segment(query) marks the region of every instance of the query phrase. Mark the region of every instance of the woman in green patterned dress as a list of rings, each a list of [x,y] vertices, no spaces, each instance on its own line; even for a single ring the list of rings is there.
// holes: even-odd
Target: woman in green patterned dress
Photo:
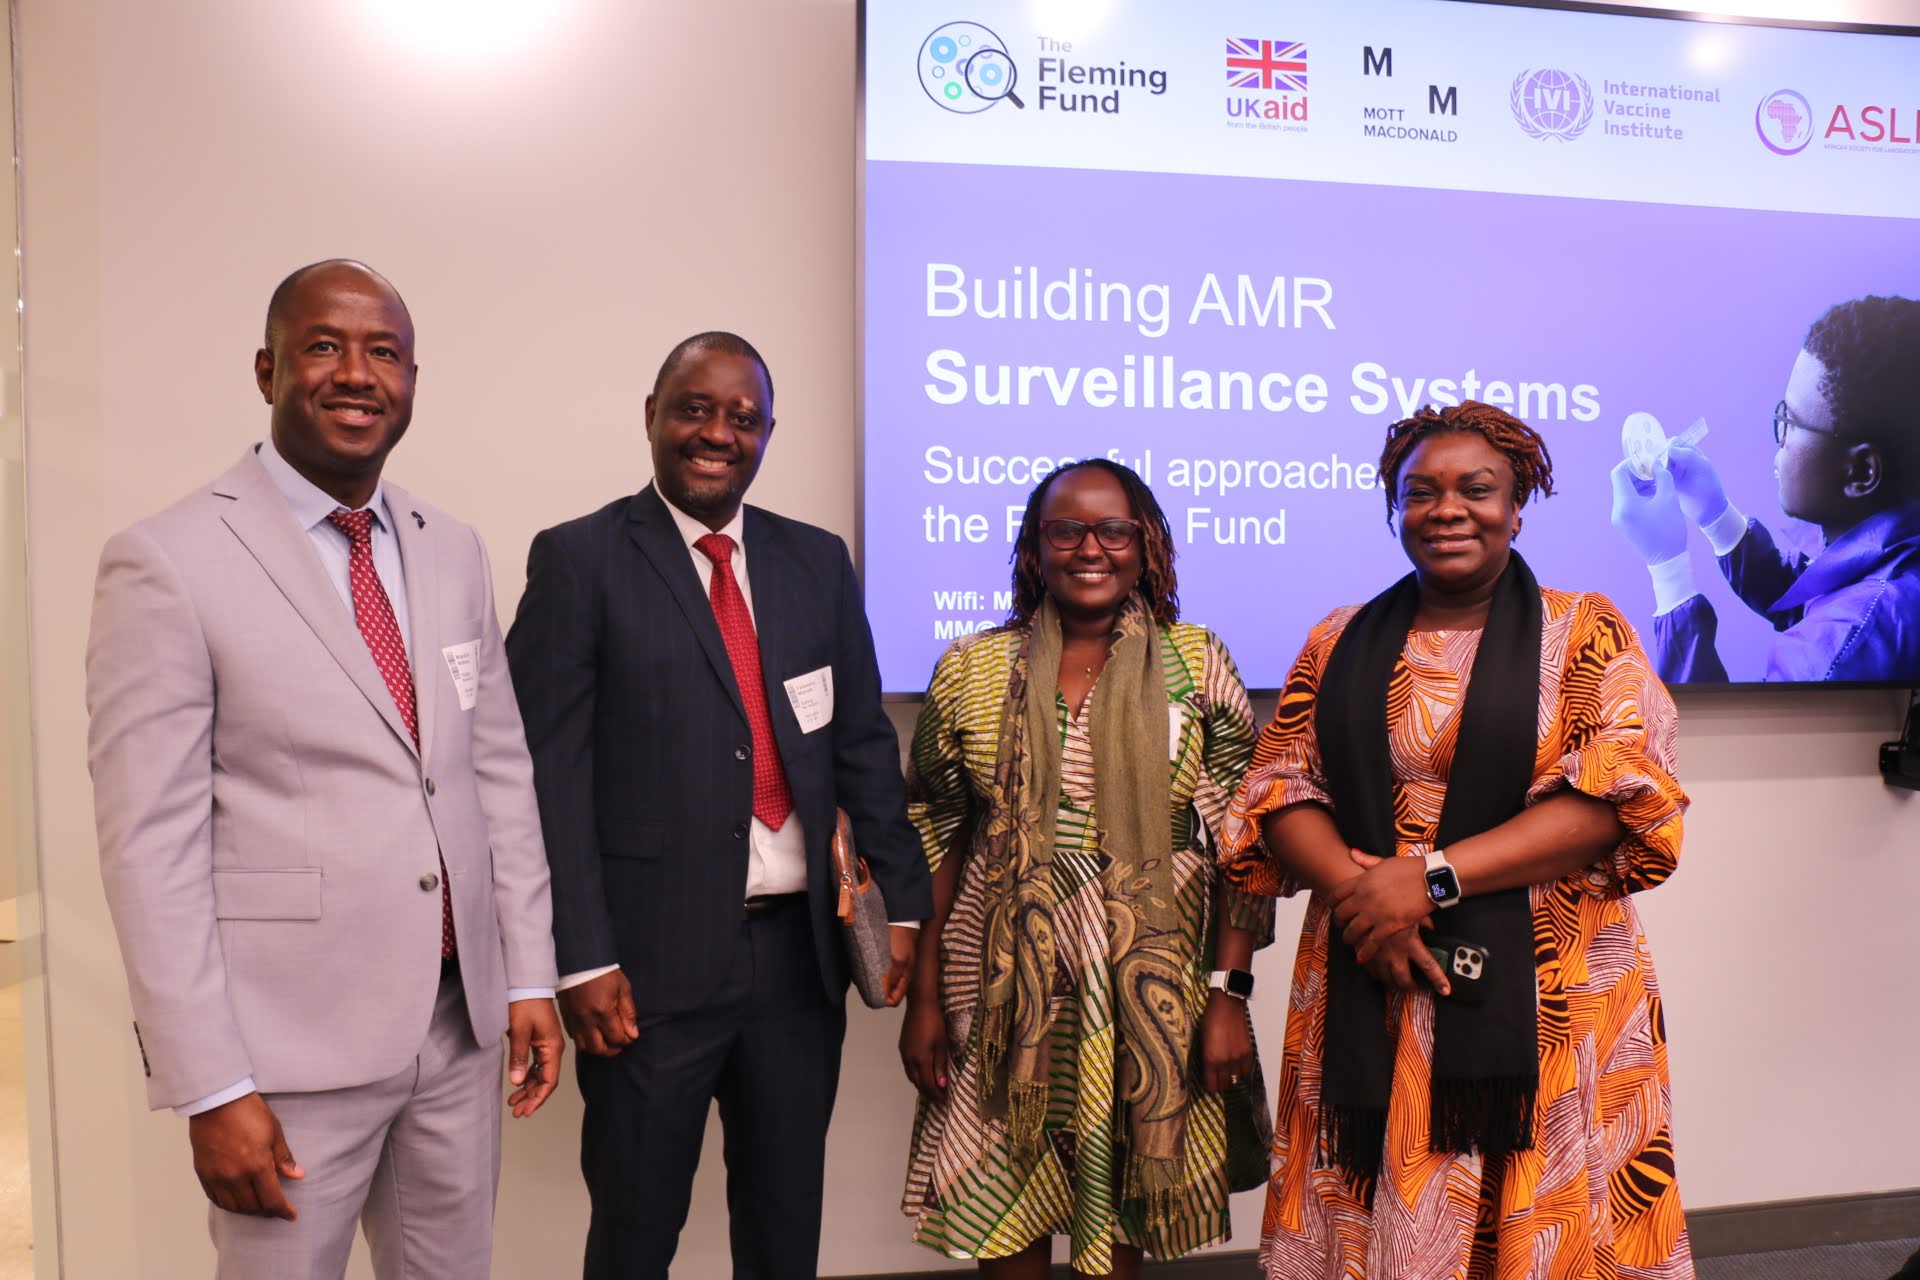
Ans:
[[[1053,1235],[1069,1236],[1072,1267],[1080,1275],[1138,1276],[1144,1252],[1165,1260],[1229,1237],[1228,1192],[1264,1185],[1269,1121],[1244,1001],[1253,949],[1271,939],[1272,902],[1242,895],[1219,876],[1207,852],[1250,757],[1255,731],[1246,692],[1223,644],[1203,627],[1179,623],[1171,534],[1157,501],[1131,469],[1098,458],[1058,468],[1030,495],[1014,555],[1014,610],[1008,625],[958,640],[938,662],[913,738],[909,807],[935,875],[935,917],[924,927],[901,1039],[902,1062],[921,1095],[903,1204],[920,1242],[1009,1280],[1047,1276]]]

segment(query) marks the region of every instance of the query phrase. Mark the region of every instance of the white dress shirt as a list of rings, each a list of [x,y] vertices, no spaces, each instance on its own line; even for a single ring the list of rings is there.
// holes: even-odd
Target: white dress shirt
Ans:
[[[352,617],[353,606],[349,565],[351,539],[327,518],[343,505],[299,474],[270,441],[256,446],[256,455],[286,501],[298,526],[305,532],[328,576]],[[408,649],[411,666],[411,632],[403,564],[382,482],[378,480],[372,497],[364,510],[372,510],[371,550],[375,572],[391,604],[403,645]],[[228,1088],[173,1109],[178,1115],[191,1116],[257,1091],[250,1076]],[[554,990],[543,988],[510,988],[507,1000],[550,998]]]

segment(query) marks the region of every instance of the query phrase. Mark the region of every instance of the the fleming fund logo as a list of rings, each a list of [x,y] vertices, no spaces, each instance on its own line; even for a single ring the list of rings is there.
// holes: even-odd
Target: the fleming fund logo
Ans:
[[[1591,122],[1594,111],[1594,96],[1587,81],[1579,75],[1552,68],[1523,70],[1513,81],[1510,96],[1511,113],[1521,129],[1533,138],[1569,141],[1579,137]]]
[[[1307,45],[1303,42],[1226,37],[1225,69],[1227,86],[1226,117],[1235,127],[1288,132],[1305,132],[1309,118]]]
[[[1072,41],[1041,34],[1033,38],[1037,47],[1032,64],[1036,79],[1030,87],[1023,87],[1019,68],[1004,41],[990,29],[973,21],[955,21],[936,28],[923,43],[917,60],[920,82],[931,99],[947,110],[972,115],[1005,101],[1022,110],[1029,104],[1021,96],[1024,92],[1039,112],[1060,112],[1090,115],[1118,115],[1129,100],[1165,95],[1169,82],[1165,69],[1130,66],[1124,59],[1113,63],[1090,62]]]
[[[1794,155],[1804,150],[1811,142],[1814,132],[1811,106],[1806,98],[1795,90],[1779,89],[1763,97],[1756,108],[1755,125],[1759,138],[1768,149],[1778,155]]]
[[[936,104],[956,113],[969,114],[984,111],[1006,100],[1018,108],[1025,105],[1016,92],[1018,69],[1004,42],[992,30],[974,21],[955,21],[935,29],[924,42],[918,55],[918,74],[923,88]]]

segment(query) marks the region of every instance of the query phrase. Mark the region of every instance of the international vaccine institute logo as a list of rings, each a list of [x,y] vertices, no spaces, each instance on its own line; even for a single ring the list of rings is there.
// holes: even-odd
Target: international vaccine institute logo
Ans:
[[[1781,89],[1767,95],[1760,100],[1756,110],[1755,125],[1759,138],[1768,149],[1779,155],[1796,155],[1808,146],[1813,136],[1811,107],[1807,99],[1795,90]]]
[[[936,28],[925,40],[918,55],[918,74],[923,88],[934,102],[951,112],[971,114],[986,110],[1004,100],[1021,109],[1025,105],[1015,91],[1019,72],[1004,42],[994,31],[974,21],[955,21]]]
[[[1569,141],[1579,137],[1591,122],[1594,109],[1594,97],[1587,81],[1579,75],[1551,68],[1523,70],[1513,81],[1510,96],[1511,113],[1523,131],[1533,138]]]

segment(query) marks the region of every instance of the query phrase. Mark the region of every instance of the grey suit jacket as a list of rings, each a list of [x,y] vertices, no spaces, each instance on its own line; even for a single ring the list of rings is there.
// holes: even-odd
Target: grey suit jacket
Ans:
[[[346,605],[268,473],[250,449],[226,475],[108,541],[99,564],[87,661],[89,749],[103,877],[127,972],[152,1107],[179,1106],[252,1076],[262,1092],[329,1090],[369,1082],[399,1072],[422,1047],[439,981],[441,859],[448,874],[469,1016],[478,1043],[497,1041],[506,1030],[506,989],[555,983],[548,876],[528,756],[498,627],[486,553],[474,530],[386,483],[406,579],[420,739],[416,749]],[[478,682],[466,707],[449,661],[470,644]]]

